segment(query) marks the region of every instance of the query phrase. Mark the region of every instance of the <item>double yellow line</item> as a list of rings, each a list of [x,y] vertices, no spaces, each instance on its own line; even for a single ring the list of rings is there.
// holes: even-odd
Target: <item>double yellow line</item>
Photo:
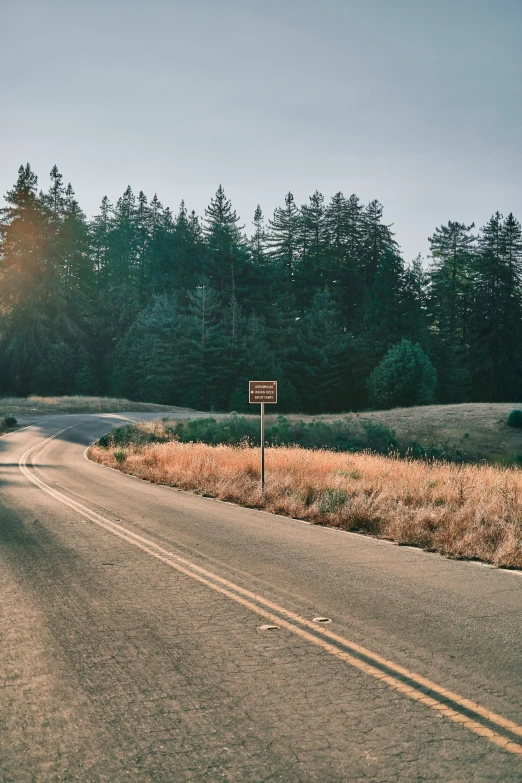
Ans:
[[[522,726],[411,671],[323,627],[319,627],[309,620],[208,570],[96,513],[47,484],[27,468],[27,458],[37,449],[66,431],[68,427],[41,441],[23,454],[19,462],[20,471],[34,484],[55,499],[95,524],[198,582],[301,638],[408,697],[418,702],[513,754],[522,756],[522,730]],[[497,728],[504,730],[508,736],[497,732]]]

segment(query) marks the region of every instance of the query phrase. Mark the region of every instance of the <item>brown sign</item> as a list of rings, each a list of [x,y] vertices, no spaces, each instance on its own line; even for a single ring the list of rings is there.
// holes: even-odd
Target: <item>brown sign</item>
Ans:
[[[277,381],[249,381],[249,403],[277,403]]]

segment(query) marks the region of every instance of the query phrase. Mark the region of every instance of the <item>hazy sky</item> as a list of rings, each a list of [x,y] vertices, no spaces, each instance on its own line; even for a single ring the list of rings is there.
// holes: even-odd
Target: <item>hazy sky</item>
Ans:
[[[0,0],[1,135],[0,154],[0,191],[2,196],[15,180],[19,164],[29,160],[46,190],[49,170],[55,162],[89,216],[96,212],[104,193],[114,202],[128,184],[151,197],[155,193],[176,212],[181,199],[201,214],[221,182],[249,230],[257,202],[268,219],[290,189],[301,204],[317,187],[328,201],[334,192],[355,193],[365,202],[377,197],[384,205],[384,218],[393,225],[406,259],[427,251],[427,235],[448,219],[483,224],[495,210],[522,218],[522,0],[185,0],[41,0]]]

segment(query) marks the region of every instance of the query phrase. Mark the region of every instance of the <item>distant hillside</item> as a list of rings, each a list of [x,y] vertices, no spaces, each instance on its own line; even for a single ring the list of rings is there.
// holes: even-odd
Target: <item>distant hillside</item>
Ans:
[[[31,396],[26,398],[10,397],[0,397],[0,418],[7,416],[24,417],[46,414],[75,413],[111,413],[128,411],[168,413],[174,410],[189,410],[180,408],[149,403],[134,402],[127,399],[101,397],[79,396],[51,396],[47,397]]]
[[[435,405],[366,412],[352,415],[358,420],[371,419],[380,422],[395,431],[399,444],[405,447],[415,442],[426,449],[438,447],[449,453],[461,452],[468,459],[479,460],[483,459],[507,465],[517,463],[522,465],[522,431],[508,426],[507,419],[512,409],[522,409],[522,402],[516,403],[471,403],[447,405]],[[315,417],[319,419],[337,419],[338,415]],[[300,418],[310,421],[311,417],[290,416],[291,419]]]

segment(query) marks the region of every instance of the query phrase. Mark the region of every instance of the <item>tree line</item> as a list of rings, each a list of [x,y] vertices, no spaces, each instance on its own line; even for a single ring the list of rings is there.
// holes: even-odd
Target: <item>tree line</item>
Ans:
[[[89,221],[56,167],[51,170],[49,190],[38,190],[38,179],[29,164],[23,165],[0,213],[0,394],[76,394],[111,395],[209,410],[248,410],[247,381],[255,377],[279,380],[280,409],[314,413],[427,402],[510,401],[522,398],[522,230],[514,216],[495,213],[483,228],[452,221],[433,230],[427,265],[419,256],[406,264],[378,200],[365,204],[355,195],[335,194],[328,203],[317,190],[306,204],[298,205],[290,192],[268,221],[257,206],[250,231],[246,232],[221,185],[201,218],[181,203],[177,214],[142,192],[136,196],[129,186],[114,205],[104,196],[98,215]]]

